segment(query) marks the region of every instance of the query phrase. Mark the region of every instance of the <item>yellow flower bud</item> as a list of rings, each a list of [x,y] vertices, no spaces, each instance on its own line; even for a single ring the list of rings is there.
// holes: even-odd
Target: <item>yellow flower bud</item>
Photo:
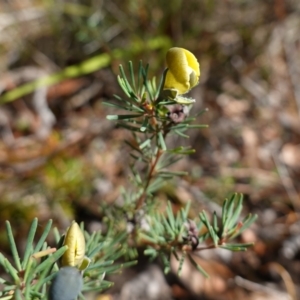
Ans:
[[[186,93],[198,83],[200,75],[200,67],[198,62],[195,56],[191,52],[187,50],[182,48],[175,47],[170,49],[169,49],[166,55],[166,61],[168,69],[166,75],[164,86],[164,90],[176,90],[179,96]]]
[[[62,266],[69,266],[80,267],[83,261],[85,254],[85,239],[82,231],[79,226],[76,222],[73,222],[71,226],[68,229],[66,233],[63,245],[67,245],[69,247],[68,248],[62,257],[61,262]]]

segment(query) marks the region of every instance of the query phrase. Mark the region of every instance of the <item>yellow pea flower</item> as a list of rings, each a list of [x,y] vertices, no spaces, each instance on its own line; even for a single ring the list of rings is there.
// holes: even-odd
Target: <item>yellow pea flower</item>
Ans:
[[[183,48],[174,47],[169,49],[166,55],[167,71],[164,84],[164,90],[175,90],[177,95],[181,95],[186,93],[192,88],[197,85],[199,80],[200,74],[200,67],[198,62],[195,56],[189,51]]]
[[[61,265],[64,266],[69,266],[80,267],[84,259],[85,253],[85,239],[82,231],[79,226],[76,222],[73,222],[71,226],[68,229],[66,233],[63,245],[67,245],[69,247],[68,248],[62,257],[61,261]]]

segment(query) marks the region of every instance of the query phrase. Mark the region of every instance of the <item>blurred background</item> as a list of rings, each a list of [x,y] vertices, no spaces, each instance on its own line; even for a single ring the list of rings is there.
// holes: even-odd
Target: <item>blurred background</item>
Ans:
[[[170,140],[170,142],[191,145],[197,152],[176,165],[177,170],[189,170],[190,176],[179,180],[170,190],[162,191],[160,195],[182,205],[191,198],[197,210],[218,210],[223,199],[236,191],[245,195],[245,213],[257,213],[260,217],[253,227],[244,233],[239,241],[256,243],[247,253],[232,253],[220,251],[207,251],[198,258],[200,263],[212,277],[208,281],[187,265],[181,279],[170,276],[165,278],[157,267],[146,263],[115,278],[116,287],[97,299],[135,299],[131,287],[141,284],[146,275],[146,283],[160,281],[162,294],[151,297],[144,295],[143,299],[299,299],[300,269],[300,197],[300,2],[296,0],[226,0],[222,1],[206,0],[138,0],[0,0],[0,252],[8,252],[4,220],[11,220],[20,249],[24,244],[24,238],[32,219],[38,216],[41,228],[50,217],[60,229],[66,228],[72,220],[85,221],[90,229],[96,228],[102,216],[99,206],[102,202],[111,203],[118,197],[120,186],[128,184],[128,152],[123,143],[127,133],[104,118],[107,114],[116,112],[100,104],[112,99],[114,94],[121,94],[116,81],[120,62],[124,65],[131,59],[136,67],[139,60],[150,64],[150,75],[160,76],[165,66],[164,58],[167,50],[172,46],[184,47],[195,54],[201,65],[200,84],[190,93],[195,100],[194,113],[208,107],[208,112],[198,118],[198,123],[209,124],[209,129],[192,130],[188,140]],[[49,76],[44,86],[37,86],[37,80]]]

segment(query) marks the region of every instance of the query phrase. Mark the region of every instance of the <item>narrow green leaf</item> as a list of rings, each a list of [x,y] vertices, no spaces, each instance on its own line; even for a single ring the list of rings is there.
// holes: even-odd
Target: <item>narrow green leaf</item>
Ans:
[[[92,242],[95,240],[96,236],[96,231],[94,231],[87,239],[86,235],[87,233],[85,232],[86,248],[86,249],[90,249]]]
[[[102,102],[107,106],[115,106],[118,108],[130,111],[144,112],[144,110],[142,107],[136,106],[141,104],[138,103],[137,105],[136,101],[131,100],[131,98],[124,99],[116,95],[114,95],[114,98],[121,102],[123,104],[127,104],[125,105],[115,104],[107,102]]]
[[[3,267],[4,266],[4,262],[5,258],[3,254],[0,252],[0,263]]]
[[[126,120],[140,117],[141,116],[143,115],[141,114],[130,114],[126,115],[108,115],[107,114],[106,119],[111,120]]]
[[[7,286],[11,284],[6,280],[1,277],[0,278],[0,282],[1,284],[5,284]],[[13,286],[15,286],[14,284]]]
[[[18,287],[15,291],[14,296],[14,300],[23,300],[22,293],[20,289]]]
[[[193,125],[188,125],[189,130],[190,129],[201,128],[208,128],[209,126],[205,124],[197,124]]]
[[[223,225],[223,229],[222,236],[227,234],[228,229],[230,229],[229,226],[229,225],[231,221],[231,216],[232,218],[235,202],[235,200],[236,194],[233,194],[233,195],[229,201],[228,204],[227,212],[225,218],[225,223]]]
[[[48,276],[51,270],[52,266],[52,264],[48,264],[43,270],[42,269],[38,277],[38,280],[35,281],[35,285],[32,286],[32,291],[35,292],[39,292],[43,285],[47,283],[46,279],[49,280],[47,276]]]
[[[176,171],[178,172],[174,171],[173,172],[171,171],[161,171],[157,172],[157,174],[162,175],[167,175],[171,177],[178,176],[184,176],[188,175],[188,172],[182,171]]]
[[[30,227],[26,243],[26,247],[25,249],[24,256],[22,264],[22,268],[23,270],[26,269],[27,264],[30,257],[33,252],[33,244],[34,238],[36,231],[38,223],[38,219],[36,218],[34,218]]]
[[[20,283],[20,279],[18,275],[18,272],[12,265],[8,260],[8,259],[5,258],[4,261],[4,267],[8,272],[10,276],[11,274],[11,276],[14,281],[14,283],[18,285]]]
[[[147,193],[151,194],[158,190],[166,184],[166,183],[163,179],[158,177],[159,178],[154,179],[152,183],[151,183],[147,189]]]
[[[138,148],[143,149],[147,147],[150,147],[151,145],[151,140],[150,139],[146,139],[146,140],[138,146],[140,147]]]
[[[61,236],[57,228],[58,227],[54,227],[53,229],[53,233],[55,240],[56,244],[58,244],[61,238]]]
[[[143,233],[138,234],[140,235],[140,239],[143,240],[149,241],[150,243],[154,244],[154,245],[158,243],[157,239],[155,237],[147,235]]]
[[[104,102],[101,103],[105,106],[116,108],[117,108],[125,110],[128,110],[128,107],[124,106],[114,103],[112,103],[104,101]],[[122,102],[124,102],[126,101],[121,98]]]
[[[190,254],[188,254],[188,257],[193,266],[206,278],[209,278],[210,276],[208,274],[201,266],[197,264],[193,258],[192,258]]]
[[[189,136],[185,134],[178,130],[175,130],[175,133],[180,136],[185,138],[189,138]]]
[[[129,154],[134,160],[139,161],[143,161],[145,160],[141,159],[141,157],[136,155],[132,153]]]
[[[133,66],[132,61],[129,61],[129,69],[131,80],[132,85],[134,93],[135,91],[135,94],[137,90],[136,89],[135,79]]]
[[[169,174],[161,174],[157,173],[157,177],[158,175],[160,179],[161,178],[165,180],[168,180],[173,179],[174,176]]]
[[[151,257],[152,258],[156,258],[158,254],[157,250],[153,248],[148,248],[144,250],[144,254]]]
[[[179,155],[190,155],[195,153],[196,152],[195,149],[189,149],[185,148],[182,150],[177,150],[175,149],[167,150],[168,152],[173,153]],[[180,157],[179,159],[181,159]]]
[[[9,221],[6,221],[6,227],[7,235],[9,242],[12,254],[16,267],[17,270],[20,271],[22,270],[20,259],[18,252],[13,235],[11,226]]]
[[[47,268],[53,264],[58,261],[58,260],[65,252],[68,248],[68,246],[63,246],[54,253],[51,255],[45,260],[40,264],[39,264],[35,270],[35,274],[36,273],[42,272],[45,268]]]
[[[178,255],[178,254],[174,248],[173,246],[171,249],[172,256],[173,255],[175,257],[176,261],[179,261],[180,259]]]
[[[133,260],[135,261],[131,261],[123,263],[121,265],[122,268],[127,268],[131,267],[135,265],[137,265],[138,261],[139,260]]]
[[[138,95],[142,95],[143,81],[143,67],[141,59],[139,62],[138,71],[138,76],[137,89],[137,93]]]
[[[176,125],[174,125],[169,129],[172,130],[187,129],[188,128],[188,124],[180,123]]]
[[[154,93],[153,93],[153,97],[155,100],[155,96],[157,92],[156,77],[154,76],[151,81],[152,88]]]
[[[123,68],[121,64],[119,68],[120,70],[121,76],[117,76],[117,80],[120,86],[128,98],[129,96],[130,98],[131,87],[130,87],[128,82]]]
[[[225,199],[223,203],[222,210],[222,223],[223,227],[226,221],[227,214],[228,208],[228,201],[229,203],[228,199]]]
[[[138,152],[141,154],[142,154],[141,147],[141,145],[137,146],[139,145],[134,144],[130,141],[129,140],[125,140],[125,142],[129,147]]]
[[[95,255],[99,253],[105,246],[105,243],[101,243],[96,246],[96,247],[89,251],[89,253],[87,253],[88,257],[92,259]]]
[[[165,150],[163,151],[167,150],[167,149],[164,139],[163,135],[161,131],[159,131],[158,134],[159,143],[162,150]]]
[[[121,127],[127,129],[131,131],[140,132],[140,127],[132,126],[133,125],[128,125],[128,123],[123,122],[121,123],[122,122],[118,123],[118,127]]]
[[[228,227],[229,229],[236,225],[237,221],[240,216],[243,206],[243,195],[240,195],[240,196],[237,202],[236,207],[231,217],[230,218],[230,222],[228,223]]]
[[[140,130],[141,132],[145,132],[148,128],[149,124],[149,121],[147,117],[144,117],[142,125],[141,124]]]
[[[179,262],[178,270],[177,271],[177,275],[180,276],[181,274],[182,269],[184,261],[186,257],[186,252],[183,252]]]
[[[26,266],[24,277],[24,278],[25,285],[27,281],[28,283],[28,278],[31,277],[33,277],[33,274],[32,274],[34,266],[34,260],[31,256]]]
[[[228,244],[220,246],[221,248],[231,251],[247,251],[248,248],[253,246],[253,244],[249,243],[247,244]]]
[[[52,226],[52,219],[49,219],[47,223],[41,237],[40,238],[35,248],[34,249],[33,253],[39,252],[42,248],[43,245],[46,239],[47,238]]]
[[[232,238],[236,237],[236,236],[241,234],[244,230],[248,228],[255,222],[258,217],[258,215],[254,214],[256,215],[249,214],[244,220],[242,223],[243,223],[243,226],[239,229],[237,233],[232,236]]]
[[[211,238],[212,238],[215,246],[217,247],[218,245],[219,238],[215,232],[214,232],[213,228],[210,224],[207,216],[205,211],[203,211],[199,214],[200,218],[204,224],[207,228]]]
[[[15,285],[8,285],[9,283],[5,281],[1,283],[4,283],[4,286],[2,292],[5,292],[3,293],[7,294],[7,292],[13,291],[18,287]],[[12,299],[10,298],[0,298],[1,300],[6,299]],[[12,293],[8,293],[11,295],[12,295]],[[2,295],[1,291],[0,294],[1,295]]]
[[[169,200],[168,202],[166,211],[167,215],[171,228],[171,230],[174,230],[175,228],[175,220],[172,208],[171,202]]]
[[[183,220],[187,220],[191,205],[191,201],[188,201],[186,204],[185,208],[181,210],[182,212],[182,216]]]
[[[159,253],[161,254],[159,255],[162,260],[164,267],[164,273],[167,274],[169,273],[171,269],[170,264],[169,258],[166,254],[162,252],[163,253]]]
[[[176,157],[172,156],[174,157],[168,158],[164,157],[161,161],[159,165],[158,166],[159,169],[164,169],[168,167],[173,164],[174,164],[182,159],[182,157]]]
[[[213,217],[213,228],[215,232],[218,232],[219,231],[218,222],[217,216],[216,212],[214,212]]]
[[[172,226],[168,220],[166,218],[162,217],[162,222],[164,226],[164,228],[167,233],[171,238],[171,240],[174,240],[175,236],[174,232],[175,230],[175,220],[174,222],[174,226]],[[164,234],[166,234],[165,231]]]
[[[106,281],[101,281],[101,285],[99,287],[99,279],[95,280],[95,284],[93,286],[89,287],[86,286],[86,283],[82,289],[82,292],[90,292],[88,291],[96,292],[100,292],[113,286],[114,284],[114,283]],[[83,299],[85,299],[84,296]]]

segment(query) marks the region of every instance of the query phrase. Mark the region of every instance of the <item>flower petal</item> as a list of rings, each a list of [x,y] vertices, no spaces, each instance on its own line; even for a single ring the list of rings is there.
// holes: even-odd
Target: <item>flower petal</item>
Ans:
[[[164,89],[176,89],[178,92],[178,94],[184,94],[197,84],[199,79],[200,73],[200,69],[199,64],[195,56],[191,52],[187,50],[182,48],[175,47],[168,50],[166,57],[166,61],[168,69],[166,75]]]
[[[72,224],[67,231],[64,242],[63,244],[68,246],[68,248],[62,257],[62,258],[61,262],[62,266],[77,266],[81,264],[84,258],[85,252],[85,241],[84,236],[79,226],[76,222],[73,222]]]
[[[182,48],[186,56],[187,61],[190,68],[191,67],[193,69],[197,78],[197,80],[199,80],[200,74],[200,66],[194,54],[187,50]]]

